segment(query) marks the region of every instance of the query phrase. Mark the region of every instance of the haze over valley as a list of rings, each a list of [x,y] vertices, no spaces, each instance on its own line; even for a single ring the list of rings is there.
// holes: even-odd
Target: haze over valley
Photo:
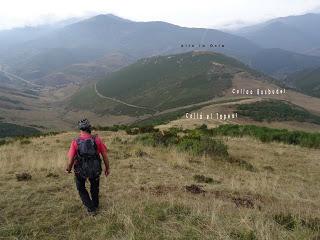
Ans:
[[[279,98],[283,100],[293,102],[308,111],[315,112],[315,108],[305,104],[310,101],[315,107],[319,102],[319,75],[317,70],[320,66],[320,57],[317,53],[318,43],[316,31],[311,27],[319,23],[320,15],[315,13],[278,18],[254,25],[227,32],[213,29],[183,27],[161,21],[139,22],[126,19],[111,14],[99,15],[87,18],[74,18],[50,24],[31,27],[23,27],[0,31],[0,78],[1,92],[0,105],[2,122],[13,123],[24,126],[35,125],[37,130],[52,129],[68,129],[73,126],[74,119],[89,116],[96,122],[104,125],[123,124],[131,124],[139,121],[182,109],[212,101],[227,98],[229,102],[240,97],[229,94],[235,86],[243,87],[237,81],[244,78],[247,85],[264,88],[287,88],[293,95],[288,94]],[[287,29],[281,36],[277,35],[280,26]],[[291,42],[295,47],[285,44]]]
[[[0,15],[0,239],[22,239],[167,240],[320,240],[320,163],[320,32],[320,6],[318,0],[220,1],[202,0],[194,2],[137,0],[133,1],[67,0],[46,1],[35,0],[23,1],[12,0],[1,3]],[[100,153],[104,164],[100,166]]]

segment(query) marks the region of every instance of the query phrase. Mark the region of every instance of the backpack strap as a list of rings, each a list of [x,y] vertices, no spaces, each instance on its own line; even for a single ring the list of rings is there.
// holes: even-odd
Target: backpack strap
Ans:
[[[77,150],[76,153],[77,151],[77,156],[81,155],[79,153],[79,149],[80,137],[78,137],[73,140],[76,142],[77,146]]]
[[[81,140],[81,138],[79,137],[75,138],[74,140],[77,144],[78,146],[79,144],[79,143]],[[97,136],[98,135],[92,135],[91,138],[92,139],[95,141],[95,140]]]
[[[98,155],[98,150],[96,141],[97,135],[95,135],[97,134],[93,135],[92,134],[91,139],[93,139],[95,149]]]
[[[94,139],[94,141],[97,137],[97,134],[93,135],[92,134],[92,139]]]
[[[75,138],[74,140],[77,144],[78,145],[79,145],[80,139],[80,137]]]

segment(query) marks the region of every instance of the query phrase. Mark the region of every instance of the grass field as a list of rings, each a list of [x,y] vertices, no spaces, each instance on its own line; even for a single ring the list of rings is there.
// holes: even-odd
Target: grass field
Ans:
[[[229,154],[236,161],[229,161],[213,156],[196,156],[171,148],[142,146],[133,139],[136,137],[120,132],[98,132],[108,145],[111,170],[109,178],[101,177],[101,209],[96,217],[88,216],[83,208],[76,191],[72,174],[65,174],[63,170],[66,162],[66,153],[71,140],[78,134],[70,132],[57,135],[19,140],[9,144],[0,146],[0,187],[1,191],[0,206],[0,239],[249,239],[320,239],[320,175],[319,150],[277,143],[263,143],[248,137],[240,138],[230,137],[222,139],[227,146]],[[16,174],[27,172],[33,177],[28,181],[17,181]],[[238,164],[240,160],[252,165],[251,169]]]

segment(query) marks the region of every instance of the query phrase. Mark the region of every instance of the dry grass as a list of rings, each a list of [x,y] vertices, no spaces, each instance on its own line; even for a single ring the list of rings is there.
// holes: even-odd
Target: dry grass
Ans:
[[[320,235],[319,230],[312,226],[320,227],[320,219],[316,220],[314,225],[303,224],[303,221],[311,221],[320,215],[320,173],[319,151],[281,144],[264,144],[249,138],[228,138],[224,139],[229,148],[230,154],[236,159],[244,160],[254,166],[254,172],[234,163],[207,157],[193,157],[173,149],[146,147],[133,142],[133,137],[122,133],[101,132],[100,134],[108,144],[111,169],[111,175],[107,178],[101,176],[101,209],[97,217],[88,217],[81,204],[75,188],[72,174],[68,175],[63,172],[66,159],[66,152],[72,139],[77,133],[66,133],[54,136],[32,139],[30,144],[13,143],[9,145],[0,146],[0,187],[2,195],[0,199],[0,239],[271,239],[312,239]],[[290,230],[283,224],[277,223],[273,217],[278,214],[282,216],[291,215],[295,220],[295,226]],[[200,174],[217,180],[212,184],[198,183],[192,177]],[[206,193],[196,194],[188,192],[184,186],[198,184]],[[17,181],[15,173],[28,172],[33,176],[30,181]]]
[[[309,96],[304,94],[289,90],[287,90],[285,95],[275,95],[271,98],[286,100],[294,104],[304,108],[313,113],[318,114],[320,113],[319,104],[320,106],[320,99],[318,98]],[[244,89],[258,89],[256,88],[265,89],[269,89],[267,88],[273,89],[280,88],[275,85],[267,82],[263,80],[263,78],[259,79],[254,77],[249,74],[245,73],[236,74],[233,80],[232,88],[227,91],[226,96],[232,96],[231,89],[234,88],[239,89],[243,88]],[[268,98],[268,96],[264,96],[264,97]]]

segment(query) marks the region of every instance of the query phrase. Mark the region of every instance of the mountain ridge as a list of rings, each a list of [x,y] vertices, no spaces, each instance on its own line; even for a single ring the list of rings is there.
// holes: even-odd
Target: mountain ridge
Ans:
[[[319,48],[320,35],[315,26],[320,24],[320,13],[309,13],[307,14],[283,17],[272,19],[259,24],[254,25],[241,28],[231,32],[247,38],[252,41],[261,46],[267,48],[281,48],[288,51],[298,52],[303,54],[307,53],[312,54],[309,50],[315,48]]]
[[[47,55],[47,59],[54,59],[54,53],[51,49],[64,49],[67,51],[63,54],[73,58],[66,64],[72,64],[85,63],[90,61],[90,54],[97,58],[107,54],[111,54],[114,52],[124,52],[132,56],[136,60],[143,57],[148,57],[154,55],[164,55],[190,51],[190,48],[182,48],[180,44],[198,44],[202,43],[207,46],[201,50],[211,50],[209,44],[223,44],[225,48],[214,48],[215,51],[222,52],[231,56],[235,56],[248,62],[251,56],[260,48],[246,39],[241,37],[226,33],[213,29],[190,28],[182,27],[168,23],[159,21],[149,22],[136,22],[120,18],[113,15],[98,15],[98,16],[77,22],[56,30],[46,35],[29,41],[2,52],[0,61],[10,67],[11,72],[36,80],[51,73],[39,65],[36,59],[43,55]],[[76,48],[78,55],[82,55],[86,58],[78,58],[67,53]],[[30,75],[30,72],[43,72],[41,76],[36,76]],[[90,49],[91,53],[86,52],[86,49]],[[98,54],[93,55],[94,51]],[[66,65],[60,67],[66,67]]]

